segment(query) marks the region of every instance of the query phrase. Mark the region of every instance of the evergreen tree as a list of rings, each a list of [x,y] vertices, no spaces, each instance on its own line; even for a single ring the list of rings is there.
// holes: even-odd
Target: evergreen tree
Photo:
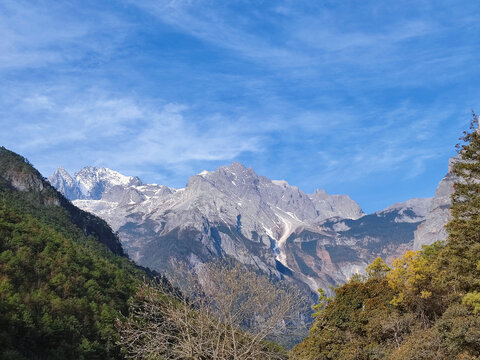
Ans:
[[[442,263],[447,272],[447,280],[452,289],[454,294],[458,296],[471,291],[480,290],[480,269],[478,265],[480,258],[480,133],[478,129],[478,117],[474,112],[469,131],[465,131],[462,138],[463,144],[458,145],[460,160],[454,165],[453,172],[458,179],[455,184],[455,190],[452,196],[452,202],[451,211],[452,219],[447,226],[448,234],[448,240],[444,250],[441,255]]]
[[[387,273],[391,270],[390,268],[381,257],[377,257],[368,267],[367,265],[366,271],[367,277],[370,279],[379,279],[384,278]]]
[[[467,360],[480,359],[480,132],[478,128],[478,117],[474,113],[469,131],[464,132],[459,150],[459,161],[454,166],[453,172],[457,179],[451,209],[452,219],[447,226],[448,234],[447,244],[437,243],[424,247],[420,252],[408,251],[401,257],[394,261],[391,269],[379,258],[366,268],[367,276],[363,281],[355,279],[335,290],[335,297],[326,303],[323,296],[317,306],[318,312],[308,337],[291,351],[292,359],[316,359],[335,360],[356,359],[425,360],[433,359],[442,360],[458,359]]]

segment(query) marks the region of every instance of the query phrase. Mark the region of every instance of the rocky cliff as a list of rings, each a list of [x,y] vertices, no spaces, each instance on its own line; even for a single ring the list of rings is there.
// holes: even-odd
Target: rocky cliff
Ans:
[[[459,156],[455,156],[449,160],[448,172],[438,185],[433,199],[426,215],[425,216],[425,221],[420,224],[415,232],[414,244],[413,248],[416,250],[420,250],[423,245],[429,245],[437,241],[444,241],[447,237],[445,226],[450,219],[450,215],[451,195],[453,194],[454,188],[455,177],[452,172],[454,164],[460,160]]]

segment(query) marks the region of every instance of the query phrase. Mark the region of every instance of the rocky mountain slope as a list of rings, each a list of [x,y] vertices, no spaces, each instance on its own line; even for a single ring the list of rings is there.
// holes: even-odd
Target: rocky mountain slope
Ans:
[[[436,190],[435,195],[428,211],[425,217],[425,221],[420,224],[415,232],[414,243],[414,250],[420,250],[423,245],[429,245],[437,241],[442,241],[446,239],[447,235],[446,231],[444,227],[450,219],[450,213],[449,208],[451,204],[451,200],[450,198],[454,191],[453,187],[455,180],[455,178],[452,172],[454,164],[459,161],[459,157],[455,156],[449,160],[448,172],[439,184]]]
[[[172,271],[180,259],[194,266],[227,256],[278,278],[283,277],[307,285],[313,290],[343,282],[354,274],[361,272],[377,255],[390,260],[414,246],[414,233],[421,239],[420,225],[425,225],[427,218],[437,219],[434,208],[438,202],[438,196],[432,199],[413,199],[393,205],[382,211],[366,215],[355,201],[344,195],[330,195],[322,190],[307,194],[283,181],[270,180],[237,162],[210,172],[205,171],[190,178],[185,188],[175,189],[160,185],[144,184],[136,177],[125,176],[109,169],[88,167],[71,176],[61,167],[48,179],[79,207],[103,218],[117,231],[128,254],[139,264],[163,272]],[[434,220],[434,226],[439,225],[439,220]]]

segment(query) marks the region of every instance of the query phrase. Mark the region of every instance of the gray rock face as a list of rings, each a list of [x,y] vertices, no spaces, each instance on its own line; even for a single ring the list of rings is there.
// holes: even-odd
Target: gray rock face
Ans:
[[[429,212],[432,206],[433,198],[414,198],[408,200],[404,202],[394,204],[379,212],[376,213],[383,214],[395,211],[398,211],[398,214],[402,216],[396,219],[397,221],[402,222],[417,222],[422,221]]]
[[[355,219],[360,217],[364,215],[364,214],[359,205],[348,196],[344,195],[329,195],[323,190],[317,190],[311,195],[309,195],[310,199],[314,202],[316,210],[323,215],[324,218],[338,217],[345,218]]]
[[[420,250],[423,245],[429,245],[437,241],[445,241],[447,237],[445,226],[451,218],[450,214],[451,196],[454,190],[453,186],[456,179],[452,172],[454,164],[461,160],[458,155],[449,160],[449,168],[448,172],[439,184],[427,214],[425,216],[425,221],[419,225],[417,231],[416,229],[413,250]]]
[[[299,229],[288,238],[286,246],[288,264],[296,271],[296,275],[312,287],[316,286],[336,285],[344,282],[353,275],[363,273],[367,265],[379,256],[389,262],[413,247],[414,232],[419,224],[424,220],[425,209],[432,200],[428,199],[415,199],[393,205],[384,210],[355,219],[344,219],[337,217],[324,220],[308,228]]]
[[[160,185],[145,185],[137,178],[127,177],[106,168],[85,168],[75,174],[74,180],[83,195],[75,199],[74,204],[105,219],[119,234],[124,247],[131,257],[141,265],[163,272],[171,271],[179,261],[185,261],[193,266],[224,257],[229,257],[278,278],[283,277],[314,290],[343,282],[356,273],[361,273],[377,255],[390,259],[413,247],[414,233],[431,208],[432,199],[412,199],[404,203],[395,204],[377,213],[365,215],[357,203],[345,195],[330,195],[322,190],[307,194],[283,181],[271,181],[239,163],[234,163],[211,172],[204,171],[190,178],[185,188],[175,189]],[[54,184],[70,184],[68,177],[62,182],[57,172]]]

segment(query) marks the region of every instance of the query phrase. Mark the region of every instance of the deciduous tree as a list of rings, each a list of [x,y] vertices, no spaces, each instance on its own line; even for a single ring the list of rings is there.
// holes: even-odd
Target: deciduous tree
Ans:
[[[297,290],[274,283],[270,280],[239,265],[228,265],[224,263],[213,263],[205,265],[198,273],[198,277],[187,275],[180,284],[183,293],[168,291],[164,288],[163,283],[150,284],[146,283],[140,287],[136,300],[131,306],[129,319],[118,324],[122,337],[122,344],[131,358],[202,359],[285,359],[287,354],[280,347],[266,341],[271,335],[280,335],[291,324],[298,325],[295,321],[300,315],[304,301]]]

